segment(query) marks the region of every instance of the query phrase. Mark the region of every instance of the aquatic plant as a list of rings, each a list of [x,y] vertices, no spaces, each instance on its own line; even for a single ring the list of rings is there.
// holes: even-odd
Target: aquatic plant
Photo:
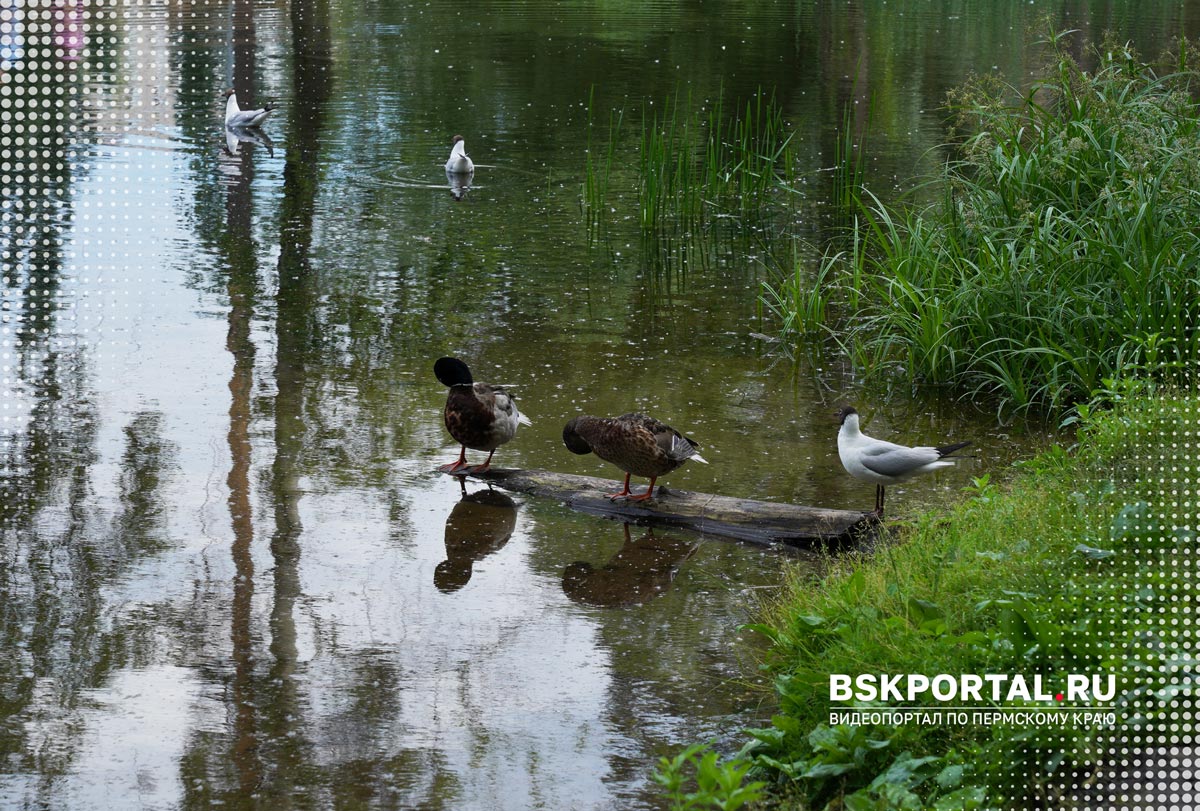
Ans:
[[[608,134],[602,156],[598,156],[594,150],[595,127],[594,122],[594,86],[589,93],[585,183],[583,197],[581,204],[590,229],[598,228],[607,205],[609,187],[616,147],[619,140],[624,114],[624,108],[610,110],[608,126]]]
[[[790,127],[773,95],[761,90],[741,104],[728,111],[723,90],[707,107],[677,93],[664,101],[647,100],[642,107],[638,133],[636,166],[637,220],[644,232],[663,232],[673,228],[698,229],[720,218],[734,223],[761,219],[777,205],[782,209],[792,203],[780,190],[780,182],[788,177],[793,161]],[[582,206],[591,223],[608,211],[611,173],[622,147],[622,112],[611,111],[607,142],[593,141],[595,112],[589,97],[589,143]]]
[[[855,250],[827,253],[821,274],[830,297],[861,297],[831,329],[868,376],[900,375],[915,383],[950,384],[968,395],[993,397],[1001,410],[1060,409],[1085,398],[1106,381],[1136,375],[1183,381],[1200,361],[1200,334],[1196,320],[1200,303],[1200,123],[1192,93],[1200,86],[1194,53],[1185,42],[1165,72],[1160,72],[1122,45],[1109,44],[1095,53],[1096,69],[1085,72],[1057,36],[1048,42],[1053,59],[1044,77],[1024,91],[989,77],[976,79],[950,96],[959,131],[969,132],[938,176],[920,187],[926,201],[888,204],[865,191],[849,230]],[[806,314],[780,313],[786,338],[793,343],[812,328]],[[784,281],[766,303],[778,309],[782,300],[812,310]]]
[[[832,255],[832,261],[823,261],[814,275],[806,263],[794,248],[789,269],[779,272],[775,281],[763,283],[763,292],[759,302],[779,321],[781,333],[791,336],[810,336],[829,332],[830,280],[838,271],[837,263],[842,258],[840,253]]]
[[[856,133],[854,117],[854,100],[844,105],[842,122],[834,142],[834,159],[831,203],[835,224],[845,229],[853,224],[853,219],[861,208],[865,181],[865,156],[867,152],[865,133],[869,130],[870,114]]]
[[[747,214],[760,211],[776,192],[781,181],[786,182],[793,162],[790,146],[792,137],[782,111],[773,97],[760,90],[729,118],[723,112],[723,93],[709,113],[703,165],[705,180],[704,187],[707,200],[725,213]]]

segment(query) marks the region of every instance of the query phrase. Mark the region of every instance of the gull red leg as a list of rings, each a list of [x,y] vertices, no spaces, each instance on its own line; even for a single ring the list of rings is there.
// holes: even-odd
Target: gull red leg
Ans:
[[[624,481],[624,487],[622,491],[615,493],[606,494],[605,497],[614,500],[616,499],[630,496],[630,491],[629,487],[630,483],[630,473],[626,473]]]
[[[639,502],[651,499],[656,480],[657,477],[651,477],[648,489],[645,493],[635,496],[630,496],[627,500],[631,502]]]
[[[460,457],[456,462],[440,466],[437,470],[447,473],[457,473],[467,466],[465,455],[465,445],[461,447]]]

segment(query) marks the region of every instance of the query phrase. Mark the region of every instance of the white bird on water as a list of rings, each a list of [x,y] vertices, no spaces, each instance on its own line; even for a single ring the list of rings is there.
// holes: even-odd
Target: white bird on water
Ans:
[[[234,89],[230,89],[225,92],[226,99],[225,124],[226,128],[247,128],[260,126],[275,108],[268,106],[258,109],[244,111],[240,109]]]
[[[847,406],[836,412],[841,424],[838,436],[839,457],[846,471],[855,478],[876,483],[876,501],[874,513],[882,519],[886,485],[905,481],[915,476],[953,465],[956,460],[944,458],[972,443],[965,441],[938,447],[908,447],[870,437],[860,431],[858,412],[852,407]]]
[[[453,145],[451,154],[445,165],[446,173],[455,175],[472,174],[474,170],[474,164],[470,157],[466,154],[465,141],[462,135],[455,135],[452,141]]]

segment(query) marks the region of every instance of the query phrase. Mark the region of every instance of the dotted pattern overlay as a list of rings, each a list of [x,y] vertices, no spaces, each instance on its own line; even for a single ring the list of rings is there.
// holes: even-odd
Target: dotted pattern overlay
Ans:
[[[1174,400],[1169,394],[1126,419],[1109,424],[1102,440],[1114,455],[1110,479],[1099,493],[1078,493],[1081,509],[1091,514],[1085,522],[1097,529],[1086,545],[1088,562],[1072,561],[1063,572],[1062,595],[1077,602],[1075,629],[1063,635],[1064,644],[1100,664],[1090,672],[1116,675],[1116,696],[1100,705],[1112,709],[1116,724],[1037,731],[1026,753],[1035,767],[1029,776],[1037,793],[1020,795],[1025,807],[1106,809],[1112,811],[1183,811],[1200,807],[1195,775],[1197,763],[1193,717],[1197,677],[1194,622],[1200,578],[1196,553],[1198,507],[1192,485],[1196,476],[1195,450],[1200,447],[1200,419],[1193,402]],[[1102,580],[1105,590],[1097,594],[1094,584],[1081,600],[1075,596],[1082,571],[1115,566]]]
[[[59,355],[74,346],[74,297],[64,286],[61,272],[67,235],[72,227],[71,181],[82,169],[78,136],[81,130],[81,78],[88,22],[83,6],[70,6],[50,0],[0,0],[0,269],[0,388],[5,396],[0,404],[0,438],[24,431],[34,408],[47,408],[46,388],[52,385],[53,366]]]
[[[5,502],[4,516],[10,516],[32,497],[23,483],[41,444],[29,427],[37,410],[42,423],[53,419],[59,401],[59,366],[73,349],[73,297],[62,282],[63,246],[72,225],[71,177],[79,168],[79,153],[75,146],[80,127],[80,66],[87,22],[82,8],[65,8],[47,0],[0,0],[0,501]]]
[[[77,399],[63,383],[103,372],[104,346],[93,338],[99,324],[134,292],[123,272],[128,245],[113,233],[100,233],[89,220],[99,208],[136,223],[137,165],[117,171],[110,162],[95,197],[73,199],[74,186],[99,165],[90,159],[98,152],[145,133],[174,114],[174,92],[168,85],[171,35],[161,20],[168,6],[151,2],[110,3],[75,0],[0,0],[0,469],[0,498],[11,508],[29,495],[15,484],[40,457],[54,456],[52,431],[39,440],[31,424],[57,425],[62,433],[73,431],[71,416],[52,413]],[[1120,637],[1124,644],[1108,665],[1122,678],[1117,729],[1070,742],[1074,763],[1096,762],[1098,769],[1079,768],[1040,797],[1027,798],[1040,806],[1122,809],[1190,809],[1200,807],[1194,776],[1198,770],[1193,718],[1200,667],[1195,630],[1197,573],[1197,493],[1192,489],[1200,446],[1200,413],[1169,405],[1156,417],[1150,436],[1137,444],[1159,448],[1151,458],[1130,458],[1114,472],[1114,488],[1142,488],[1123,505],[1129,547],[1140,550],[1114,564],[1125,568],[1108,605],[1114,619],[1102,641]],[[205,18],[200,27],[208,28],[209,10],[187,12]],[[1128,623],[1137,624],[1136,633],[1122,633]],[[196,32],[195,21],[180,27]],[[93,293],[82,297],[80,284]]]
[[[1133,429],[1130,446],[1149,450],[1126,458],[1115,470],[1116,502],[1124,504],[1113,520],[1111,533],[1126,543],[1111,611],[1120,612],[1119,635],[1126,643],[1122,650],[1109,650],[1126,689],[1118,698],[1120,728],[1116,737],[1102,741],[1102,807],[1132,811],[1183,811],[1200,807],[1196,776],[1200,763],[1195,746],[1195,700],[1200,673],[1196,642],[1196,616],[1200,577],[1196,546],[1200,531],[1198,496],[1194,489],[1200,458],[1200,415],[1192,402],[1173,401],[1168,397],[1152,408],[1151,418]]]
[[[66,457],[70,431],[78,429],[89,375],[105,374],[106,350],[123,335],[118,325],[133,305],[139,279],[130,277],[131,258],[153,235],[139,235],[140,184],[137,142],[161,141],[175,114],[166,2],[83,0],[0,0],[0,472],[0,499],[7,501],[6,517],[22,513],[22,502],[31,501],[30,474],[36,465],[58,464],[69,470],[69,459],[50,460],[50,446]],[[195,10],[181,14],[195,19]]]

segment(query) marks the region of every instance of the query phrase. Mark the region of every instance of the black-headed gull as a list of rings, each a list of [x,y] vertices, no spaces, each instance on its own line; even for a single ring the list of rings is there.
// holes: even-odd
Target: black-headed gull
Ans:
[[[466,153],[464,137],[460,135],[455,135],[452,141],[453,145],[451,154],[445,165],[445,169],[448,174],[460,175],[474,173],[474,163]]]
[[[225,92],[226,99],[225,126],[229,128],[247,128],[260,126],[271,113],[274,108],[267,106],[259,109],[243,111],[238,104],[235,89],[230,89]]]
[[[972,443],[965,441],[938,447],[908,447],[870,437],[860,431],[858,412],[848,405],[837,412],[841,425],[838,435],[838,450],[840,459],[847,472],[856,478],[876,484],[876,501],[874,513],[881,518],[883,514],[885,485],[899,483],[918,475],[953,465],[956,460],[945,458]]]

